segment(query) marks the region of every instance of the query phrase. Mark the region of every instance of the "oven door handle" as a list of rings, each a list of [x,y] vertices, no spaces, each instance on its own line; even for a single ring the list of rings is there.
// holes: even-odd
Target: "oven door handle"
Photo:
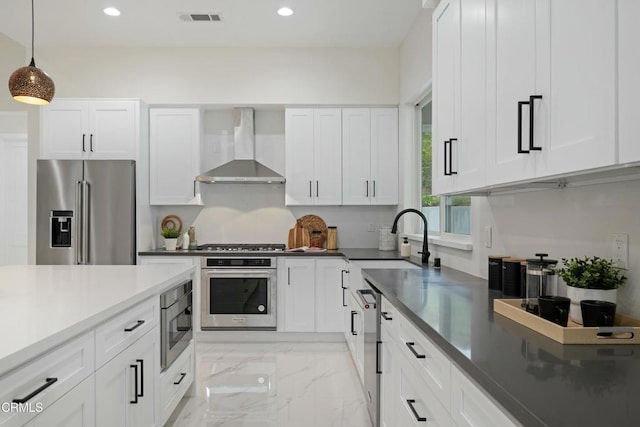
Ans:
[[[204,275],[208,277],[214,276],[254,277],[271,277],[275,272],[275,270],[268,270],[246,269],[233,270],[227,269],[211,269],[207,268],[202,270]]]
[[[184,295],[180,298],[173,304],[167,308],[161,309],[165,311],[166,315],[166,319],[171,320],[173,319],[190,307],[192,306],[192,294],[191,292]]]

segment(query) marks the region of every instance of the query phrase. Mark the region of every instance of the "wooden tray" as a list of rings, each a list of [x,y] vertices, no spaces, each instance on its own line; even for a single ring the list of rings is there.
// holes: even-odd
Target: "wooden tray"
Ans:
[[[569,320],[567,327],[563,327],[526,311],[521,306],[522,299],[494,299],[494,312],[498,313],[562,344],[640,344],[640,321],[630,317],[618,314],[616,315],[614,327],[584,327]]]

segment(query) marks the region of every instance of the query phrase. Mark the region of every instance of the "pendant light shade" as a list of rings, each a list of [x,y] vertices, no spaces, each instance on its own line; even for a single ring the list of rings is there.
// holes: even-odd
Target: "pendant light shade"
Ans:
[[[32,0],[32,57],[29,65],[18,69],[13,72],[10,77],[8,86],[12,97],[17,101],[29,104],[38,105],[45,105],[50,103],[54,96],[55,90],[55,85],[51,78],[42,70],[36,67],[33,54],[34,50],[34,9]]]

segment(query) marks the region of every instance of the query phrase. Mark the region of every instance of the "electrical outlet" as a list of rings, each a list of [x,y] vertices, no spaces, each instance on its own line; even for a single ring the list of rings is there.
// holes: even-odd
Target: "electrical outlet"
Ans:
[[[490,226],[485,226],[484,231],[485,229],[485,247],[487,248],[491,248],[492,246],[492,227]]]
[[[624,269],[628,269],[628,234],[613,234],[612,239],[612,259],[617,268]]]
[[[375,224],[373,223],[369,223],[368,226],[368,232],[374,232],[375,230]]]

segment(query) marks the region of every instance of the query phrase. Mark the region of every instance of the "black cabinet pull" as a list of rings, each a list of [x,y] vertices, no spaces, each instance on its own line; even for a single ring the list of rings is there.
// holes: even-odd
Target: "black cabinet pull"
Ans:
[[[413,405],[415,402],[415,400],[413,399],[407,399],[406,401],[410,408],[417,422],[426,422],[428,418],[424,417],[420,417]]]
[[[373,197],[376,197],[376,182],[377,181],[373,180]]]
[[[85,144],[85,140],[86,134],[83,134],[82,137],[82,151],[85,152],[86,152]]]
[[[518,135],[517,139],[518,143],[518,153],[522,154],[525,153],[529,153],[529,150],[524,150],[522,147],[522,107],[525,105],[529,105],[529,101],[519,101],[518,104]]]
[[[291,283],[291,269],[289,266],[287,269],[287,278],[288,284],[290,287]]]
[[[376,341],[376,372],[377,374],[381,374],[383,373],[381,369],[380,368],[380,346],[382,343],[382,341]]]
[[[423,354],[419,354],[414,348],[415,343],[413,342],[405,342],[406,345],[414,355],[416,358],[421,359],[425,358],[427,357]]]
[[[145,323],[145,320],[138,320],[135,326],[134,326],[130,328],[125,328],[124,331],[126,332],[130,332],[136,329],[141,326],[141,325]]]
[[[138,404],[138,365],[136,364],[134,365],[130,365],[130,368],[133,368],[134,372],[135,384],[134,396],[133,400],[130,401],[130,404]]]
[[[357,335],[357,333],[354,329],[354,318],[357,313],[357,311],[352,310],[351,313],[351,328],[350,326],[351,334],[353,335]]]
[[[178,385],[183,381],[187,374],[185,373],[181,373],[180,375],[180,379],[176,382],[172,383],[175,385]]]
[[[369,197],[369,182],[368,180],[365,182],[366,186],[366,197]]]
[[[93,134],[90,134],[90,151],[92,152],[94,151],[93,146]]]
[[[319,182],[320,181],[316,180],[316,197],[319,197]]]
[[[535,147],[534,144],[534,99],[542,99],[542,95],[533,95],[529,97],[530,112],[529,110],[529,150],[536,151],[541,151],[543,147]]]
[[[346,289],[348,288],[344,286],[344,274],[349,274],[349,271],[344,269],[342,270],[341,271],[341,285],[342,289]]]
[[[309,184],[309,197],[312,197],[312,182],[310,179]]]
[[[136,362],[140,364],[140,393],[137,397],[144,397],[144,360],[140,359],[136,359]]]
[[[456,138],[451,138],[449,141],[449,175],[457,175],[457,171],[453,171],[452,166],[452,148],[453,144],[452,144],[455,140],[457,143],[458,139]]]
[[[447,172],[447,164],[448,166],[447,157],[447,145],[450,141],[449,140],[445,140],[444,143],[444,150],[443,154],[444,160],[444,174],[445,176],[449,176],[450,174],[451,173]]]
[[[55,383],[59,379],[54,377],[55,378],[46,378],[45,380],[45,384],[41,386],[23,398],[19,399],[13,399],[12,403],[25,403]]]
[[[389,321],[394,319],[390,316],[388,316],[388,312],[381,312],[381,316],[384,320],[388,320]]]

